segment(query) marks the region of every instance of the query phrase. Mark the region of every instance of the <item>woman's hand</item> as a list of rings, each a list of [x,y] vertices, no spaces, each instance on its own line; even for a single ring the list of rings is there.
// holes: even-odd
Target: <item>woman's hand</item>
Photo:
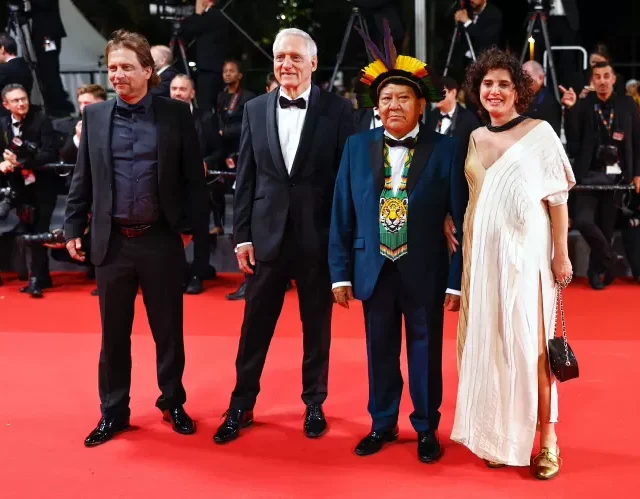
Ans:
[[[573,275],[572,266],[570,259],[565,255],[555,255],[552,261],[552,270],[555,280],[559,283],[561,287],[565,287],[569,284],[571,280]]]

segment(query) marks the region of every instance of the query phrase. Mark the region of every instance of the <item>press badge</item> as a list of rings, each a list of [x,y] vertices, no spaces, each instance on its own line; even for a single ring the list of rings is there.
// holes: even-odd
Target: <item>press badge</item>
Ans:
[[[624,133],[622,132],[614,132],[612,135],[613,140],[618,141],[622,141],[624,138]]]
[[[614,163],[616,164],[606,166],[606,174],[609,175],[617,175],[622,173],[622,171],[618,163]]]

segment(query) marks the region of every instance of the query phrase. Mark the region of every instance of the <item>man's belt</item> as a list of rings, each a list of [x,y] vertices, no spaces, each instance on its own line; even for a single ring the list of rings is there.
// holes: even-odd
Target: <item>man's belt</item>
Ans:
[[[145,224],[136,223],[125,219],[112,219],[113,230],[128,238],[134,238],[142,236],[153,224],[149,223]]]

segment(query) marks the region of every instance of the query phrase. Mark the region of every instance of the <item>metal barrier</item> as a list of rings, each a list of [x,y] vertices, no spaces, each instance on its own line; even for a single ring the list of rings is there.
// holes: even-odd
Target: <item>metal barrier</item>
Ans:
[[[575,51],[583,53],[583,70],[587,70],[588,66],[588,54],[584,47],[580,46],[552,46],[550,51]],[[545,71],[545,79],[544,81],[547,86],[547,72],[548,54],[549,50],[545,50],[543,54],[543,67]]]

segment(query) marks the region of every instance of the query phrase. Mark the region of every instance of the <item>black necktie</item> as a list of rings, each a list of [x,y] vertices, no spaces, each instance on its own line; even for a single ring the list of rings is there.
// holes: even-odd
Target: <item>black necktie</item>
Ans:
[[[302,98],[298,98],[294,100],[290,100],[283,96],[280,96],[279,100],[279,104],[282,109],[286,109],[292,107],[296,107],[300,109],[306,109],[306,101]]]
[[[451,116],[448,114],[441,114],[440,116],[440,120],[448,119],[451,120]]]
[[[384,138],[385,144],[390,147],[404,147],[410,149],[414,149],[416,145],[416,138],[408,137],[402,140],[396,140],[389,137],[385,135]]]
[[[123,117],[130,118],[134,114],[145,114],[145,108],[142,104],[138,104],[133,106],[116,106],[116,111],[119,115]]]

